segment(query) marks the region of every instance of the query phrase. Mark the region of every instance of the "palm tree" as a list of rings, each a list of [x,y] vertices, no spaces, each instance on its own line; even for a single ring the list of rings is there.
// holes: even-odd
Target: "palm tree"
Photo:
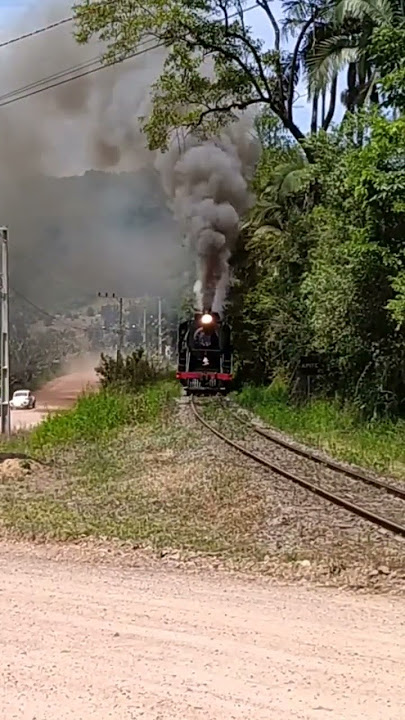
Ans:
[[[285,16],[283,27],[284,33],[288,36],[303,35],[300,46],[299,61],[300,70],[306,78],[309,98],[312,102],[311,133],[316,133],[319,126],[327,130],[333,118],[336,105],[337,81],[337,74],[333,76],[321,87],[316,87],[312,81],[309,61],[316,47],[332,35],[332,16],[330,0],[286,0],[283,4]],[[328,108],[327,102],[329,97]]]
[[[392,27],[400,21],[405,19],[404,5],[401,0],[338,0],[329,18],[329,35],[317,42],[308,57],[310,84],[314,92],[323,90],[343,69],[347,68],[347,87],[341,98],[348,111],[352,112],[370,102],[378,102],[376,83],[379,78],[379,73],[369,53],[371,38],[374,31],[385,26]]]

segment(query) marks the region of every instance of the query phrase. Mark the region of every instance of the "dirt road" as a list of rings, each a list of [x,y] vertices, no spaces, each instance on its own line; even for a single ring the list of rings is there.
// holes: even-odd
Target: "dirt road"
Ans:
[[[37,401],[35,410],[23,410],[11,411],[11,427],[12,431],[30,428],[40,423],[47,415],[51,411],[71,407],[80,393],[87,388],[96,385],[97,378],[94,368],[96,363],[92,360],[83,360],[80,367],[79,361],[72,367],[71,371],[47,383],[39,390],[35,393]]]
[[[405,700],[404,675],[405,666],[404,603],[400,599],[347,595],[293,587],[277,587],[258,581],[241,581],[232,577],[194,576],[177,571],[115,568],[82,562],[79,549],[60,550],[0,544],[0,628],[2,688],[0,695],[0,717],[10,720],[140,720],[290,720],[294,719],[375,720],[402,720]]]

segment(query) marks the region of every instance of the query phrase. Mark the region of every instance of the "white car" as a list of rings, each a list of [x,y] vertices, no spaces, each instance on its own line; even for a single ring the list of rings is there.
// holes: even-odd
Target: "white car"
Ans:
[[[34,409],[36,404],[36,399],[30,390],[18,390],[14,392],[14,393],[12,398],[10,402],[10,408],[15,410],[20,409]]]

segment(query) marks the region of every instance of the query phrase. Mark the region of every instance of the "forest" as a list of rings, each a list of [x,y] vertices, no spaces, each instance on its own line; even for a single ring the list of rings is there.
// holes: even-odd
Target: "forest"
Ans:
[[[172,129],[185,128],[204,137],[218,131],[245,110],[253,108],[263,149],[254,181],[256,201],[243,226],[233,264],[234,281],[230,299],[239,359],[243,360],[244,377],[256,382],[280,377],[291,384],[302,355],[317,353],[323,368],[317,389],[353,402],[368,416],[402,414],[405,395],[405,249],[405,6],[397,0],[292,0],[282,3],[282,17],[277,19],[274,2],[256,0],[254,8],[262,13],[263,38],[249,28],[249,5],[221,0],[190,2],[147,0],[141,10],[124,0],[117,4],[84,2],[75,8],[78,25],[77,41],[85,43],[95,35],[107,42],[106,61],[122,60],[149,38],[167,47],[167,57],[162,73],[154,86],[152,111],[143,124],[150,149],[165,149]],[[310,104],[309,131],[299,127],[295,105],[299,86],[304,88]],[[209,56],[213,71],[204,74],[200,68]],[[336,107],[343,107],[342,120],[336,121]]]

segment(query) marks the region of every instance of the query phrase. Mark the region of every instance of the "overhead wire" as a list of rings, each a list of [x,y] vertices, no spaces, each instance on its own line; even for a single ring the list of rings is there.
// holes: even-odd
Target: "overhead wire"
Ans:
[[[60,72],[59,79],[55,79],[55,82],[48,84],[44,87],[38,86],[49,80],[48,77],[43,80],[35,82],[31,84],[31,89],[21,95],[21,89],[9,92],[4,95],[0,95],[0,108],[7,106],[24,99],[58,87],[73,81],[90,75],[96,72],[107,69],[118,64],[122,63],[163,46],[165,43],[158,43],[134,52],[122,59],[104,63],[92,68],[90,66],[98,60],[87,61],[87,63],[83,63],[83,67],[88,65],[89,69],[72,76],[62,77],[72,72],[71,68]],[[100,63],[101,58],[97,61]]]
[[[165,42],[160,42],[145,47],[149,41],[146,40],[139,44],[141,48],[122,58],[108,62],[102,64],[102,56],[96,57],[82,63],[36,81],[19,88],[0,95],[0,108],[7,106],[16,102],[52,89],[73,81],[87,76],[142,55],[153,50],[164,46]],[[57,27],[67,22],[74,20],[74,16],[64,19],[46,27],[30,33],[26,34],[26,38],[53,27]],[[25,35],[3,43],[6,45],[19,40],[25,39]],[[248,7],[243,10],[243,14],[257,8],[256,4]],[[227,18],[230,20],[239,15],[239,12],[234,12]],[[74,75],[69,75],[79,70],[84,70]],[[100,63],[95,67],[90,67],[96,63]],[[221,22],[220,19],[215,22]]]
[[[72,15],[32,30],[7,40],[0,42],[0,48],[8,46],[30,38],[54,29],[74,21],[76,19],[74,15]],[[117,0],[106,0],[98,5],[100,6],[107,6],[113,4]],[[98,7],[95,5],[93,6],[89,6],[88,10],[90,13],[92,9]]]
[[[30,38],[66,24],[73,21],[74,17],[70,16],[71,17],[64,18],[60,20],[39,28],[33,30],[2,42],[0,42],[0,48],[5,47]]]

